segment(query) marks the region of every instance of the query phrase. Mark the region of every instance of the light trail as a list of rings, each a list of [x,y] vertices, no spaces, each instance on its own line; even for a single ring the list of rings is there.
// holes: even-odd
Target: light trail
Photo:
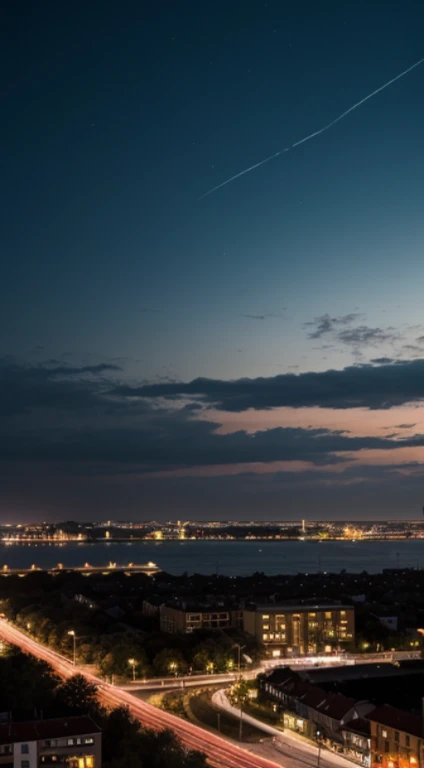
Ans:
[[[7,642],[17,646],[23,651],[45,661],[63,678],[69,678],[77,672],[83,674],[86,679],[97,686],[99,699],[107,706],[112,707],[126,706],[142,725],[155,730],[170,729],[175,733],[186,748],[198,750],[206,754],[209,765],[215,768],[281,768],[281,765],[254,754],[222,738],[138,699],[129,693],[105,683],[93,675],[82,671],[58,653],[38,643],[9,623],[0,619],[0,637]]]
[[[259,162],[238,173],[201,195],[200,200],[242,176],[298,146],[325,132],[367,101],[400,79],[419,66],[424,62],[424,57],[411,66],[397,75],[350,107],[325,126]]]

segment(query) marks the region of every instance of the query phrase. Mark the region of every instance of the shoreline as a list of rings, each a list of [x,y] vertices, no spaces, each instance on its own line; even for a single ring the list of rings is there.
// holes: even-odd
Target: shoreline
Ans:
[[[172,537],[161,539],[127,537],[108,539],[101,538],[97,539],[84,540],[71,538],[62,540],[46,539],[0,540],[0,545],[6,546],[44,544],[56,546],[64,546],[68,544],[88,545],[101,544],[108,546],[112,544],[133,543],[142,543],[160,545],[168,543],[178,543],[184,544],[193,542],[200,543],[212,542],[229,543],[280,543],[331,543],[336,542],[360,544],[370,542],[395,541],[424,541],[424,536],[405,536],[388,534],[388,535],[371,536],[354,539],[339,537],[330,537],[325,538],[311,537],[257,537],[245,538],[241,537],[227,538],[216,537],[192,538],[184,538]]]

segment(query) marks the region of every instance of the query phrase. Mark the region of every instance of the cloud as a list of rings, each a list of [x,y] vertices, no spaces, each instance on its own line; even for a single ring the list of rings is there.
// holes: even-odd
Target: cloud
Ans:
[[[383,357],[378,357],[380,358],[375,358],[370,360],[371,363],[378,365],[383,365],[390,364],[395,362],[395,358]]]
[[[338,340],[345,344],[356,346],[374,346],[388,342],[393,342],[399,340],[402,336],[392,328],[382,329],[378,327],[374,328],[364,325],[353,328],[344,330],[337,334]]]
[[[327,334],[333,333],[338,330],[341,326],[345,326],[350,324],[362,316],[357,313],[351,313],[338,317],[331,317],[328,313],[317,317],[312,321],[305,323],[305,327],[311,327],[314,329],[308,333],[308,338],[313,339],[317,339]]]
[[[305,398],[309,392],[325,394],[325,374],[313,374],[314,380],[305,386],[305,374],[290,374],[272,379],[232,382],[214,382],[199,380],[190,384],[162,383],[134,388],[127,384],[117,383],[114,377],[119,368],[109,364],[75,367],[20,364],[9,358],[0,364],[0,407],[2,423],[2,439],[0,443],[1,461],[42,462],[97,462],[104,465],[134,465],[138,472],[213,466],[266,464],[272,462],[308,462],[318,466],[339,464],[347,460],[344,455],[366,450],[389,450],[403,446],[421,446],[424,440],[419,434],[402,441],[370,436],[352,436],[346,431],[325,428],[279,427],[248,432],[243,429],[222,433],[218,422],[198,417],[202,405],[192,394],[215,400],[219,391],[224,408],[237,409],[249,398],[255,398],[256,407],[268,407],[270,391],[278,394],[292,392]],[[353,368],[343,372],[326,372],[331,375],[362,376],[364,369]],[[335,380],[330,391],[340,393],[342,386]],[[181,402],[180,395],[185,395],[188,389],[190,396]],[[179,401],[165,404],[168,397]],[[380,394],[381,381],[374,386]]]
[[[249,409],[266,409],[284,406],[297,408],[314,406],[338,409],[354,408],[387,409],[424,399],[424,358],[410,361],[398,361],[376,366],[369,364],[347,367],[341,370],[328,370],[323,372],[289,373],[267,378],[241,379],[230,381],[199,378],[189,382],[178,382],[166,384],[150,384],[134,387],[123,385],[116,388],[115,394],[129,398],[158,398],[177,399],[185,397],[203,402],[223,410],[237,412]]]
[[[280,313],[269,313],[265,314],[243,314],[242,317],[249,319],[258,320],[262,321],[269,318],[282,318],[284,314]]]

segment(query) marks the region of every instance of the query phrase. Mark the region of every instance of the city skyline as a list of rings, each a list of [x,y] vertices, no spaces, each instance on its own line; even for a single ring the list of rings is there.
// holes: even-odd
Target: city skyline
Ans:
[[[236,3],[206,1],[202,4],[166,2],[159,7],[133,4],[65,8],[49,1],[41,7],[7,8],[3,29],[5,122],[2,126],[6,196],[0,246],[5,256],[1,285],[0,364],[1,457],[0,468],[0,524],[12,521],[129,519],[264,520],[416,519],[422,517],[424,464],[424,320],[422,312],[423,189],[424,67],[420,65],[358,108],[334,128],[199,200],[209,190],[325,125],[423,57],[424,9],[414,0],[373,5],[305,1],[282,8],[278,1]]]

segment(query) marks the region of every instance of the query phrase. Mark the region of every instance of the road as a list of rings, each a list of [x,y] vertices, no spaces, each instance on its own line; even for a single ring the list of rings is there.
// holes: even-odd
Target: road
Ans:
[[[124,691],[104,683],[93,675],[84,671],[85,678],[98,686],[100,699],[104,705],[112,707],[127,706],[134,717],[138,719],[142,725],[155,730],[171,729],[187,748],[198,750],[206,754],[209,764],[215,768],[280,768],[281,764],[260,755],[253,755],[245,749],[186,721],[156,708]],[[63,678],[71,677],[76,671],[74,665],[59,654],[41,645],[7,622],[0,618],[0,638],[19,647],[23,651],[47,662]]]
[[[287,768],[315,768],[318,764],[318,748],[313,744],[301,738],[288,730],[281,731],[260,721],[254,717],[244,714],[243,720],[253,725],[275,739],[274,745],[268,741],[262,744],[249,745],[249,749],[259,756],[268,756],[272,755],[272,759]],[[319,764],[321,768],[353,768],[353,763],[342,756],[323,748],[320,755]],[[238,709],[231,706],[223,690],[219,690],[213,695],[212,700],[221,710],[226,711],[238,717],[240,713]]]
[[[133,696],[128,690],[108,685],[92,674],[74,666],[68,659],[40,644],[3,619],[0,619],[0,638],[19,647],[25,652],[45,661],[63,678],[69,678],[77,672],[82,673],[86,679],[98,685],[99,697],[104,704],[111,707],[126,706],[142,725],[157,730],[167,728],[173,731],[187,748],[200,750],[207,755],[208,763],[215,768],[282,768],[300,768],[315,768],[317,761],[317,748],[309,743],[298,738],[286,731],[278,734],[275,745],[268,743],[249,745],[249,749],[243,747],[159,709]],[[339,755],[326,751],[321,754],[320,765],[324,768],[352,768],[352,763]],[[416,654],[404,654],[409,658]],[[376,655],[380,661],[387,660]]]

